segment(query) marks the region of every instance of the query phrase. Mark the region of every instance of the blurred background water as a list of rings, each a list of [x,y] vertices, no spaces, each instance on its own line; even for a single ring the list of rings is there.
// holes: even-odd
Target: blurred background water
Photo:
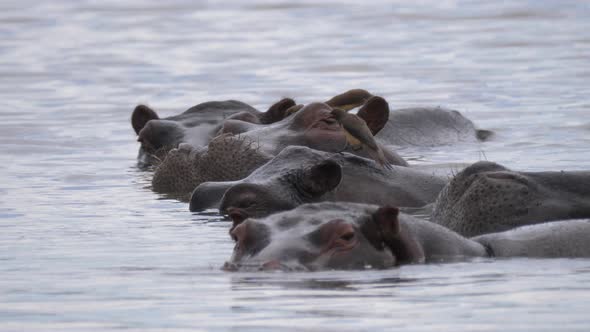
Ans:
[[[414,330],[522,331],[587,330],[590,322],[590,260],[547,260],[509,259],[407,267],[384,271],[297,273],[229,273],[218,270],[233,250],[226,223],[216,214],[190,214],[187,204],[161,197],[149,190],[151,174],[136,168],[137,143],[129,121],[134,105],[145,102],[166,116],[178,113],[197,103],[212,100],[238,99],[263,109],[285,95],[303,103],[322,100],[351,88],[363,88],[386,98],[392,107],[439,105],[458,109],[482,128],[496,131],[494,141],[478,144],[402,150],[402,154],[423,163],[476,161],[484,158],[520,170],[589,170],[590,162],[590,1],[372,1],[368,3],[320,1],[36,1],[0,2],[0,285],[0,331],[92,331],[124,329],[128,331],[269,330]]]

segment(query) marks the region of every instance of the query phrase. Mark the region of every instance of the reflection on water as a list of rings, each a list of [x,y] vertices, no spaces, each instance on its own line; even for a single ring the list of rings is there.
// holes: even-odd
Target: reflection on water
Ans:
[[[407,148],[399,152],[417,163],[467,163],[486,158],[522,170],[590,169],[590,61],[590,9],[585,1],[515,1],[507,3],[472,1],[429,1],[412,4],[401,1],[344,2],[228,1],[219,4],[204,1],[42,2],[28,1],[0,3],[0,221],[0,321],[3,331],[186,330],[390,330],[396,328],[407,330],[587,330],[588,320],[590,262],[586,260],[482,260],[406,267],[382,271],[291,273],[229,273],[218,270],[234,247],[227,234],[229,224],[214,212],[190,214],[186,204],[150,191],[151,172],[136,168],[137,143],[128,119],[136,103],[148,103],[166,117],[207,100],[239,99],[262,109],[286,95],[302,103],[324,99],[348,89],[361,87],[387,98],[393,108],[421,105],[440,105],[460,110],[482,128],[496,131],[493,142],[432,148]]]

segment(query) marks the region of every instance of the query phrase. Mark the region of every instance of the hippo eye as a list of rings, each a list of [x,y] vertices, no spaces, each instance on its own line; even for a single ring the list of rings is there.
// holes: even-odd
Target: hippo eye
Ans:
[[[348,242],[354,239],[355,235],[355,233],[353,232],[346,232],[340,236],[340,239],[345,241]]]
[[[242,200],[244,201],[239,202],[238,207],[242,208],[246,208],[250,207],[255,204],[255,201],[248,199]]]

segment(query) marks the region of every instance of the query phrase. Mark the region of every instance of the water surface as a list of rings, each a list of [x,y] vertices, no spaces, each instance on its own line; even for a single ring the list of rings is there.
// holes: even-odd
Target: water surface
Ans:
[[[296,273],[228,273],[218,270],[233,250],[226,223],[216,214],[190,214],[187,204],[161,197],[149,189],[151,174],[136,168],[137,141],[128,120],[137,103],[147,103],[167,117],[205,100],[239,99],[262,109],[286,95],[302,103],[326,99],[348,89],[360,87],[387,98],[393,108],[422,105],[439,105],[458,109],[480,127],[496,131],[495,140],[485,143],[400,151],[420,163],[494,161],[519,170],[590,170],[590,4],[586,1],[421,1],[413,4],[403,1],[340,2],[322,1],[166,1],[55,1],[0,3],[0,242],[0,330],[5,331],[95,331],[125,329],[129,331],[264,330],[412,330],[525,331],[588,330],[590,297],[590,260],[488,260],[408,267],[383,271]]]

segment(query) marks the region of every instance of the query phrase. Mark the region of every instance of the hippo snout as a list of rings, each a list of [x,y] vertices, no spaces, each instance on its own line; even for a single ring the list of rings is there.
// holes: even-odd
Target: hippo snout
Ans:
[[[231,181],[227,181],[225,182],[205,182],[198,185],[194,190],[191,196],[189,207],[190,212],[197,212],[202,211],[208,209],[214,209],[219,208],[222,198],[228,188],[229,188],[235,183]]]

